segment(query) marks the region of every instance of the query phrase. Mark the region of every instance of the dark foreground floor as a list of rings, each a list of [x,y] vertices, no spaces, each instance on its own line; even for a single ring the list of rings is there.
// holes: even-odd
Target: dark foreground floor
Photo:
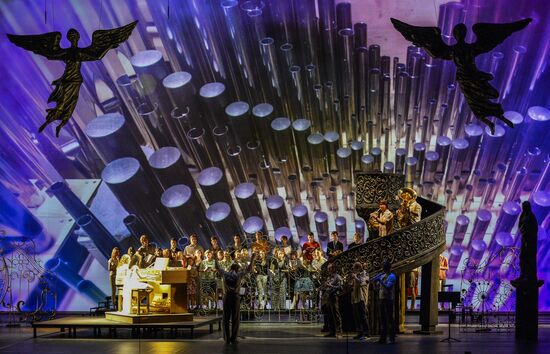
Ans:
[[[219,331],[209,334],[207,328],[196,330],[197,339],[187,339],[185,334],[179,333],[177,337],[170,337],[168,332],[159,339],[144,338],[139,340],[131,338],[131,331],[119,331],[117,339],[110,338],[104,331],[101,337],[95,339],[91,330],[79,330],[77,334],[78,338],[69,338],[67,333],[61,333],[56,330],[42,329],[38,332],[39,338],[32,339],[32,331],[29,327],[13,328],[0,327],[0,353],[80,354],[85,353],[125,354],[220,353],[269,353],[312,354],[325,353],[329,354],[344,353],[413,353],[429,354],[450,353],[463,354],[469,352],[473,354],[492,353],[500,354],[515,353],[550,353],[550,325],[541,326],[539,333],[539,342],[535,344],[515,342],[513,333],[458,333],[458,327],[453,327],[452,336],[459,338],[462,342],[449,344],[439,342],[445,335],[427,336],[408,334],[398,336],[397,344],[389,345],[374,344],[377,338],[373,338],[371,342],[361,342],[352,340],[352,335],[339,339],[323,338],[319,332],[320,327],[316,325],[290,323],[286,324],[246,323],[241,326],[242,337],[236,346],[225,346]],[[418,326],[407,326],[411,331]],[[440,330],[446,330],[446,326],[440,326]]]

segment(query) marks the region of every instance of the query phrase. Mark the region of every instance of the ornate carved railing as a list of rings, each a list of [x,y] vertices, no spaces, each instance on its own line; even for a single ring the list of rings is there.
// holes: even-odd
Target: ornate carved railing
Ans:
[[[445,207],[420,197],[417,200],[423,208],[421,221],[401,229],[397,229],[387,236],[369,240],[362,245],[346,251],[333,258],[330,263],[334,263],[340,274],[346,275],[352,268],[352,264],[358,261],[368,264],[368,272],[372,275],[382,272],[382,263],[386,260],[391,261],[393,271],[398,274],[410,271],[429,262],[439,255],[445,249],[445,232],[444,227]],[[403,185],[403,176],[399,175],[377,174],[356,174],[357,200],[357,213],[367,221],[371,211],[377,208],[376,201],[381,198],[386,199],[390,202],[390,208],[395,210],[395,197],[398,191]],[[323,271],[323,276],[325,273],[327,262]]]

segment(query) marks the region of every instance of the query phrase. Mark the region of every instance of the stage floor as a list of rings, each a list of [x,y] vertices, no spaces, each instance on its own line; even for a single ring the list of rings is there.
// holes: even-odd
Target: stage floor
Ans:
[[[110,313],[107,317],[99,316],[73,316],[63,317],[51,320],[32,323],[33,332],[33,336],[37,338],[38,330],[42,328],[56,328],[63,332],[67,329],[69,336],[76,337],[77,331],[84,329],[92,329],[95,337],[101,335],[101,329],[107,329],[110,335],[116,337],[118,329],[128,329],[139,330],[145,328],[155,330],[169,329],[177,332],[178,329],[190,329],[190,338],[193,338],[195,329],[200,327],[209,326],[209,332],[213,334],[214,325],[217,325],[218,330],[221,330],[221,316],[215,316],[197,317],[191,320],[187,320],[190,314],[173,315],[125,316],[131,318],[144,319],[143,322],[127,321],[116,321],[109,318]],[[163,320],[158,322],[151,322],[157,318]],[[173,321],[164,321],[168,318]]]
[[[61,333],[58,329],[48,328],[38,328],[38,338],[32,338],[32,328],[27,327],[15,328],[0,327],[0,353],[14,354],[33,353],[56,354],[60,353],[79,354],[89,353],[158,354],[244,353],[283,353],[287,352],[303,354],[373,353],[398,353],[423,354],[427,353],[460,354],[467,352],[477,354],[550,353],[550,326],[544,325],[540,327],[539,344],[515,343],[513,333],[458,333],[458,327],[453,326],[452,337],[457,337],[462,342],[449,344],[440,342],[444,335],[426,336],[407,334],[398,336],[396,345],[380,345],[373,343],[379,338],[373,338],[370,342],[352,341],[353,334],[340,339],[322,338],[319,325],[288,323],[243,323],[239,334],[243,337],[237,346],[225,346],[222,337],[222,333],[217,331],[210,333],[207,327],[196,330],[196,339],[191,339],[181,330],[178,335],[165,331],[153,338],[132,338],[132,331],[128,329],[119,329],[117,338],[110,338],[104,330],[100,338],[95,338],[92,329],[79,329],[77,338],[71,338],[67,332]],[[407,325],[408,330],[418,329],[418,325]],[[441,325],[438,329],[445,331],[445,325]]]

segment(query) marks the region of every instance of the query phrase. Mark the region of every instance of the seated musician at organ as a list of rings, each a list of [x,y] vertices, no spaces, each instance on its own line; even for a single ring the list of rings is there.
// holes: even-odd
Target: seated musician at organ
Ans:
[[[338,233],[337,231],[333,231],[330,236],[331,240],[332,241],[327,244],[327,255],[329,260],[333,257],[343,252],[343,243],[338,240]]]
[[[371,234],[370,238],[373,238],[385,236],[392,232],[393,227],[393,219],[394,215],[388,208],[388,202],[383,199],[379,201],[379,208],[375,211],[370,214],[369,221],[369,230]]]
[[[303,257],[309,261],[310,263],[313,259],[313,254],[315,250],[320,248],[320,244],[314,240],[314,234],[310,231],[307,236],[307,242],[305,242],[302,246],[302,251]]]
[[[417,194],[413,189],[409,188],[404,188],[399,191],[399,197],[402,201],[400,208],[397,211],[397,221],[400,228],[405,227],[412,224],[420,221],[421,217],[422,208],[418,202],[416,202]]]

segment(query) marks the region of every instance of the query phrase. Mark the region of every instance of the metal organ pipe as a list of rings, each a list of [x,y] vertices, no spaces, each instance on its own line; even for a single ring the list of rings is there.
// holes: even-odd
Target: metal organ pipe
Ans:
[[[179,184],[169,188],[162,194],[161,201],[162,205],[169,211],[176,223],[179,229],[188,237],[192,234],[196,234],[203,245],[207,245],[209,239],[212,234],[212,229],[205,217],[205,208],[200,198],[186,185]]]
[[[302,205],[294,206],[291,211],[293,216],[297,231],[298,236],[300,240],[305,239],[307,235],[310,231],[310,227],[308,211],[306,206]]]
[[[166,189],[176,184],[184,184],[193,188],[195,184],[194,180],[187,166],[184,161],[179,149],[175,147],[164,147],[154,152],[149,158],[149,164],[160,185],[165,189]]]
[[[279,196],[271,196],[266,199],[266,204],[271,221],[274,229],[277,229],[284,226],[288,227],[289,225],[287,212],[283,198]]]
[[[207,201],[210,205],[214,203],[222,201],[231,206],[232,210],[234,210],[230,189],[226,178],[222,170],[217,167],[210,167],[201,171],[197,177],[197,181]]]
[[[150,240],[160,245],[168,244],[168,236],[174,234],[173,221],[163,213],[161,212],[160,197],[155,190],[147,180],[138,160],[127,157],[115,160],[109,163],[102,172],[102,178],[109,188],[129,213],[138,215],[141,219],[153,233]],[[132,190],[132,194],[127,192]]]
[[[229,204],[222,202],[217,202],[210,205],[206,211],[206,217],[214,227],[216,234],[220,239],[223,247],[230,245],[234,234],[241,234],[242,230],[241,226],[236,216],[232,211]]]
[[[251,216],[255,216],[262,217],[262,213],[260,203],[258,197],[256,193],[256,188],[253,183],[246,182],[237,185],[234,190],[234,194],[242,214],[245,219]]]

